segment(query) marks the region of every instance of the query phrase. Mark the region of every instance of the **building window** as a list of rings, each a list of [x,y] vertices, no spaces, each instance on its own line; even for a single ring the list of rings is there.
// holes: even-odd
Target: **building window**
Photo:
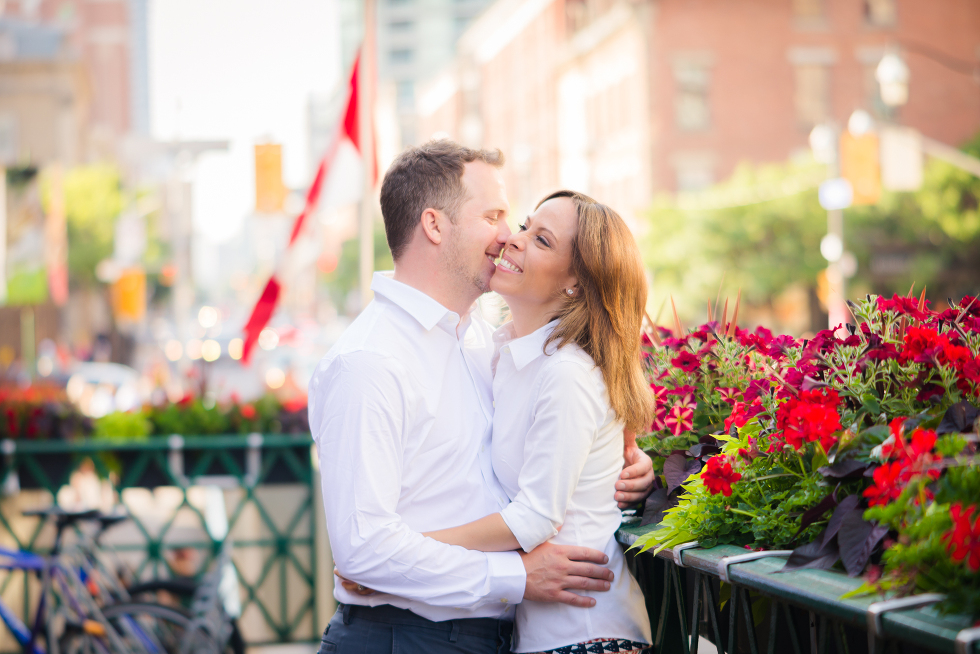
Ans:
[[[895,26],[897,19],[896,0],[864,0],[864,11],[867,24],[873,26]]]
[[[680,192],[688,192],[701,190],[712,186],[714,182],[715,154],[708,152],[681,152],[676,154],[671,158],[676,177],[676,190]]]
[[[824,17],[824,0],[792,0],[792,7],[794,18],[806,21],[822,20]]]
[[[827,120],[830,115],[830,93],[829,66],[821,64],[797,64],[795,68],[796,87],[795,92],[795,103],[797,118],[800,125],[808,129]]]
[[[5,165],[12,165],[16,162],[18,152],[17,129],[17,122],[14,114],[2,113],[0,116],[0,164]]]
[[[673,63],[676,86],[675,107],[676,121],[679,128],[686,131],[699,131],[707,129],[710,125],[709,87],[710,83],[710,62],[708,57],[701,56],[697,57],[677,57]]]
[[[389,31],[393,33],[404,33],[412,31],[414,27],[413,21],[402,20],[404,21],[394,21],[389,24]]]
[[[397,82],[396,87],[396,102],[398,110],[404,112],[413,112],[415,107],[414,85],[412,80],[402,80]]]
[[[413,51],[409,49],[398,49],[394,50],[391,50],[389,54],[389,59],[392,64],[405,64],[410,63],[413,59]]]
[[[826,29],[828,25],[825,7],[826,0],[792,0],[792,9],[795,28],[803,30]]]

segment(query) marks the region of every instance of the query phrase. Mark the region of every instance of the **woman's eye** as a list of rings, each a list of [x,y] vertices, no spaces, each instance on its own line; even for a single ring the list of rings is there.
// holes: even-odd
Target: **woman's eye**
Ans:
[[[538,235],[537,239],[541,244],[547,247],[551,247],[547,240],[543,237]]]
[[[527,230],[527,228],[526,224],[520,224],[519,227],[519,231],[523,231],[522,232]]]

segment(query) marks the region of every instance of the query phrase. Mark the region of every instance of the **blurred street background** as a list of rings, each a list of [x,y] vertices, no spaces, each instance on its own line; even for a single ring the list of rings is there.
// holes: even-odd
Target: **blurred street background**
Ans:
[[[673,321],[670,298],[683,324],[704,323],[708,302],[740,299],[739,321],[802,337],[849,320],[846,298],[924,292],[934,310],[980,291],[980,5],[971,0],[0,0],[0,409],[0,434],[9,463],[20,442],[208,434],[305,434],[306,386],[317,363],[370,298],[365,279],[392,266],[377,206],[378,178],[401,149],[438,137],[503,151],[514,228],[545,194],[562,187],[586,192],[624,215],[641,244],[651,283],[648,312],[661,325]],[[330,589],[313,591],[321,608],[287,606],[284,566],[281,621],[266,611],[261,641],[312,639],[322,626]],[[311,526],[299,574],[331,583],[322,538],[319,569],[312,564],[316,489],[299,502]],[[96,459],[88,472],[122,486],[154,486],[124,461]],[[195,477],[170,459],[168,484],[185,487],[170,503],[183,506]],[[8,503],[30,486],[23,472],[2,482]],[[270,471],[244,463],[235,470],[244,489]],[[160,496],[128,505],[151,513]],[[61,481],[38,481],[53,498]],[[243,594],[246,613],[260,595]]]
[[[521,218],[545,193],[562,186],[584,191],[620,210],[643,243],[652,282],[651,314],[673,295],[682,319],[699,320],[709,299],[743,292],[743,319],[800,336],[844,318],[841,297],[925,288],[934,305],[974,290],[980,274],[977,159],[949,162],[958,147],[976,154],[980,116],[980,7],[968,0],[799,0],[718,2],[670,0],[361,0],[312,1],[8,0],[0,17],[0,159],[6,167],[0,275],[0,375],[21,385],[40,378],[62,385],[89,416],[197,395],[211,402],[275,392],[285,400],[301,398],[314,365],[363,304],[358,278],[370,238],[373,270],[391,267],[373,196],[361,211],[364,176],[356,145],[340,138],[319,197],[294,246],[286,250],[293,223],[348,104],[350,70],[370,24],[371,54],[365,92],[373,124],[371,139],[380,171],[403,147],[437,137],[503,150],[514,217]],[[273,271],[283,289],[247,368],[242,366],[243,328]],[[818,199],[821,183],[847,179],[842,206],[827,183],[831,205]]]

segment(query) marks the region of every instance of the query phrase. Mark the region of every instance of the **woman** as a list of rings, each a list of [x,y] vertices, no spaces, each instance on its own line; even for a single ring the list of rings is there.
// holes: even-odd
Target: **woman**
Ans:
[[[652,641],[641,590],[627,570],[624,556],[614,537],[621,518],[612,491],[623,465],[624,427],[631,433],[649,426],[654,403],[640,366],[640,333],[647,286],[636,242],[624,222],[615,212],[583,194],[562,190],[545,198],[518,231],[508,239],[490,286],[508,302],[512,320],[495,332],[493,452],[494,471],[513,501],[501,512],[463,526],[425,534],[441,541],[483,551],[529,550],[546,541],[604,550],[615,577],[608,592],[588,593],[594,600],[591,608],[526,601],[517,607],[514,652],[545,652],[583,643],[606,642],[601,650],[590,644],[588,651],[639,651]]]

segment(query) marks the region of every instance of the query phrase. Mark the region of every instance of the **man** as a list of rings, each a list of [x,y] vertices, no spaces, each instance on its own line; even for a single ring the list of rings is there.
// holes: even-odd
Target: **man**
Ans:
[[[321,362],[310,383],[310,423],[317,445],[330,544],[340,576],[377,592],[365,596],[341,584],[334,593],[341,606],[325,632],[320,652],[329,652],[508,652],[514,604],[526,599],[591,606],[595,601],[571,590],[608,590],[612,574],[602,566],[606,555],[594,550],[543,544],[531,552],[482,553],[452,546],[424,537],[423,533],[466,523],[500,510],[509,502],[489,463],[492,419],[491,330],[472,307],[479,296],[486,292],[499,254],[510,231],[506,223],[509,207],[499,167],[504,163],[499,151],[476,151],[445,140],[406,150],[393,163],[382,182],[381,205],[387,238],[395,263],[393,276],[376,273],[372,286],[376,296]],[[641,500],[653,480],[650,459],[635,450],[616,496],[621,503]]]

